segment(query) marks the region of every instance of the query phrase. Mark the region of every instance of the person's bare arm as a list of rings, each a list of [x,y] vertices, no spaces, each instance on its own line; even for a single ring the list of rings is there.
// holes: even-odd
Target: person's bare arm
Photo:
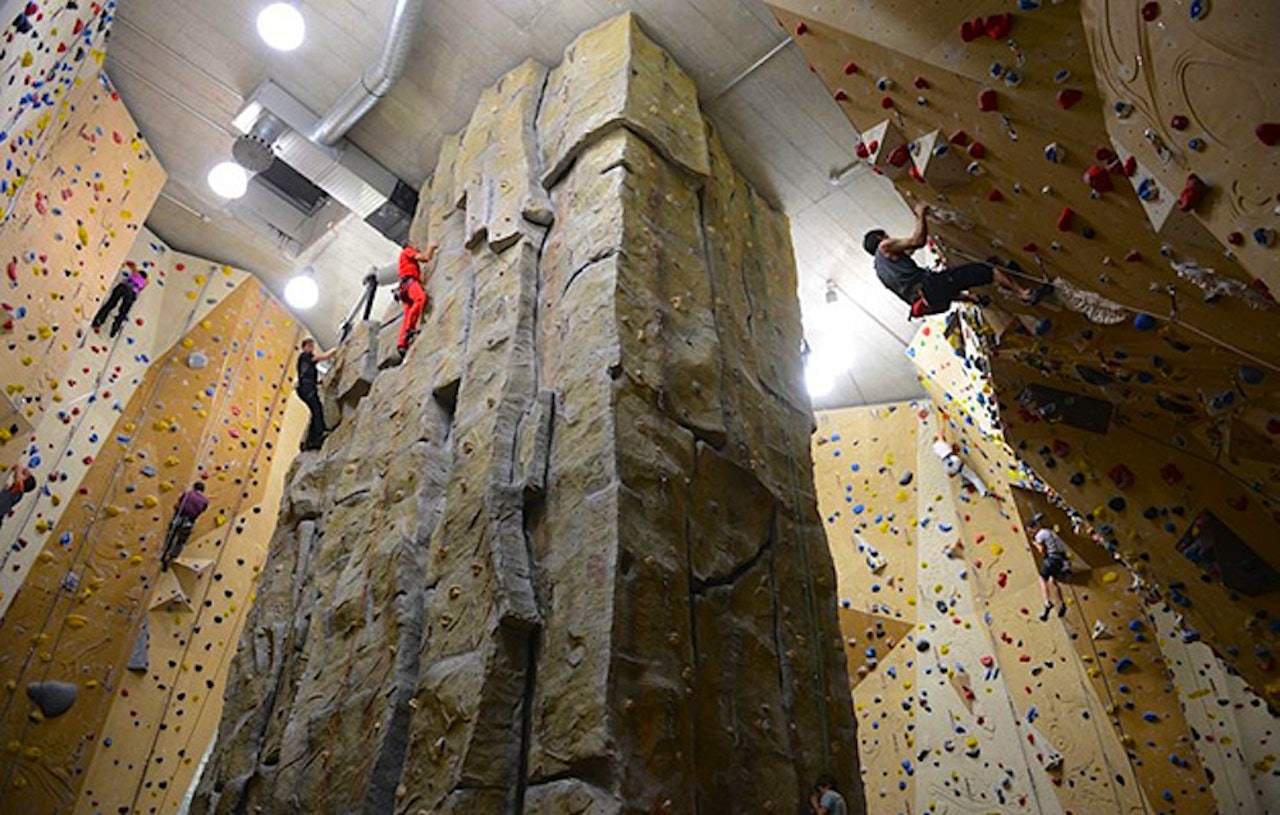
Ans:
[[[328,360],[335,356],[338,351],[338,347],[334,347],[322,352],[317,352],[313,353],[313,358],[315,362],[320,362]]]
[[[415,260],[425,263],[429,263],[434,259],[440,248],[438,242],[434,242],[428,246],[425,252],[420,252],[416,255]]]
[[[923,247],[928,241],[928,228],[927,217],[929,209],[928,205],[922,202],[915,206],[917,222],[915,231],[908,237],[888,237],[879,245],[879,250],[888,256],[898,255],[910,252]]]

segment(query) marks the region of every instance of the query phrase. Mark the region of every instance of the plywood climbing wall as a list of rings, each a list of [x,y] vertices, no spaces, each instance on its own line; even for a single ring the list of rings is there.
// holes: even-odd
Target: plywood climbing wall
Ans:
[[[6,160],[0,170],[0,224],[10,217],[15,200],[26,191],[30,172],[39,164],[54,133],[60,129],[76,106],[75,89],[90,78],[103,59],[105,38],[110,29],[116,6],[115,0],[100,3],[57,0],[50,2],[31,1],[5,3],[3,15],[6,27],[0,42],[0,61],[6,81],[0,89],[0,145],[5,148]]]
[[[1128,572],[1086,538],[1073,536],[1064,514],[1051,515],[1072,547],[1075,573],[1067,588],[1067,616],[1041,621],[1036,565],[1019,518],[1032,509],[1052,510],[1042,496],[1017,497],[1003,478],[988,483],[994,494],[984,498],[946,475],[932,445],[937,436],[953,438],[947,419],[929,403],[911,403],[820,414],[814,449],[816,481],[837,571],[869,812],[1206,812],[1231,799],[1216,801],[1178,692],[1167,678],[1168,663],[1157,645],[1146,596],[1129,590]],[[970,448],[965,460],[981,456]]]
[[[1280,554],[1269,544],[1280,516],[1280,343],[1280,312],[1271,292],[1280,281],[1277,130],[1280,66],[1268,42],[1280,35],[1280,20],[1269,4],[1042,2],[1003,3],[890,1],[870,7],[849,4],[773,3],[780,24],[792,34],[863,138],[849,150],[892,179],[905,198],[935,207],[934,244],[951,263],[991,258],[1055,285],[1055,296],[1033,309],[998,296],[988,313],[987,391],[973,421],[989,412],[1032,473],[1020,479],[1049,486],[1094,523],[1110,544],[1273,704],[1280,700],[1276,654],[1280,608]]]
[[[63,370],[48,369],[35,381],[40,389],[39,401],[28,408],[33,429],[10,439],[4,448],[31,465],[43,488],[22,500],[0,530],[0,540],[6,544],[0,576],[0,613],[9,606],[15,590],[22,584],[38,553],[102,448],[113,441],[111,432],[126,404],[132,399],[152,363],[179,347],[198,356],[204,353],[186,333],[248,279],[247,273],[174,251],[144,228],[131,248],[127,258],[149,274],[150,282],[135,304],[119,338],[110,338],[107,332],[91,332],[82,322],[74,325],[81,336],[68,350]],[[27,295],[42,300],[36,280]],[[44,360],[54,365],[62,358],[59,354]],[[90,300],[90,311],[98,305]],[[48,410],[37,409],[47,402]]]
[[[301,412],[289,386],[300,328],[281,303],[245,274],[170,252],[151,237],[132,252],[152,270],[154,283],[139,300],[148,304],[115,343],[86,342],[76,358],[94,366],[84,377],[99,406],[82,421],[69,413],[63,435],[30,440],[37,457],[51,444],[72,452],[82,444],[98,448],[51,482],[47,504],[33,516],[27,548],[36,551],[35,564],[13,595],[0,634],[5,643],[0,665],[9,689],[3,701],[4,731],[10,735],[3,780],[5,799],[21,807],[70,806],[78,796],[88,812],[105,806],[155,812],[175,810],[221,711],[221,685],[274,521],[282,474],[301,428]],[[212,504],[173,570],[159,572],[158,554],[176,495],[198,477],[206,481]],[[43,710],[25,689],[52,683],[76,690],[72,710],[55,717]],[[282,434],[290,452],[279,455]],[[154,359],[143,348],[160,349]]]

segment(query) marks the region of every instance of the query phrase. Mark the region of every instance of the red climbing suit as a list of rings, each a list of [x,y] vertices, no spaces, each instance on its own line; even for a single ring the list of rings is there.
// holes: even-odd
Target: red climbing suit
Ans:
[[[416,334],[417,328],[428,301],[428,297],[422,285],[420,270],[416,259],[420,252],[412,245],[406,245],[399,256],[399,297],[404,309],[404,314],[397,347],[402,351],[407,349],[412,334]]]

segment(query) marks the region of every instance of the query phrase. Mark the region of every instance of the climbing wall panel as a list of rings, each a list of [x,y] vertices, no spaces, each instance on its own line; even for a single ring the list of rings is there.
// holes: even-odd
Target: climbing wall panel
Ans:
[[[158,811],[174,779],[191,777],[187,758],[198,760],[221,706],[220,678],[249,600],[249,586],[265,547],[274,505],[264,506],[271,468],[287,464],[276,459],[299,328],[286,310],[259,284],[245,280],[185,331],[169,351],[152,362],[108,433],[110,437],[76,489],[5,616],[3,670],[11,690],[4,700],[4,726],[19,749],[7,753],[3,780],[6,797],[20,807],[71,806],[93,758],[111,762],[93,775],[97,786],[83,790],[88,802]],[[176,495],[198,477],[206,481],[212,502],[180,560],[166,573],[159,572],[158,554]],[[57,681],[77,689],[73,715],[41,716],[23,692],[30,684]],[[135,650],[139,637],[149,636],[150,646]],[[126,673],[126,662],[138,669],[137,677]],[[191,316],[199,313],[181,292]],[[302,419],[295,406],[290,418]]]
[[[38,425],[32,431],[11,439],[6,446],[30,464],[43,487],[22,501],[0,531],[0,541],[7,543],[0,575],[0,614],[6,609],[46,540],[103,446],[112,442],[111,429],[139,386],[150,364],[179,347],[197,364],[206,358],[208,349],[197,346],[195,338],[183,336],[247,279],[247,273],[174,251],[144,228],[130,250],[127,258],[149,274],[150,282],[130,312],[130,318],[116,340],[80,325],[81,338],[71,349],[63,372],[47,371],[41,383],[50,410],[29,410]]]
[[[27,172],[23,195],[18,198],[0,236],[0,261],[7,267],[0,302],[0,375],[6,396],[35,424],[34,412],[58,410],[53,397],[58,373],[66,369],[73,351],[86,340],[83,335],[103,293],[110,289],[166,177],[104,73],[89,76],[71,92],[68,112],[49,139],[40,161]],[[16,456],[1,446],[5,461],[12,462]]]
[[[1215,797],[1196,748],[1196,735],[1181,708],[1185,698],[1165,676],[1169,665],[1157,646],[1144,595],[1131,592],[1128,572],[1101,549],[1086,551],[1091,541],[1061,530],[1071,546],[1084,552],[1067,587],[1068,613],[1041,623],[1036,567],[1019,517],[1032,509],[1047,509],[1052,519],[1067,519],[1040,495],[1013,490],[1000,475],[988,483],[995,495],[983,498],[947,477],[930,444],[939,435],[951,438],[957,427],[925,402],[821,413],[814,448],[816,482],[841,585],[842,617],[870,812],[1206,812],[1229,800]],[[897,615],[885,614],[879,596],[904,582],[916,622],[906,631]],[[859,533],[884,563],[875,571],[850,537],[867,513],[889,519],[909,535],[870,522]],[[975,442],[964,458],[981,458]],[[866,504],[859,515],[848,510],[857,501]]]
[[[13,210],[14,201],[25,189],[32,169],[39,164],[50,139],[76,105],[74,89],[89,77],[104,58],[104,44],[116,9],[116,1],[83,3],[70,0],[6,3],[2,17],[7,23],[0,44],[0,60],[7,80],[0,89],[0,146],[4,146],[8,159],[0,169],[0,223],[4,223]]]
[[[1192,626],[1273,703],[1280,690],[1274,659],[1280,559],[1269,542],[1280,513],[1280,392],[1272,384],[1280,371],[1280,314],[1270,291],[1280,277],[1276,175],[1276,57],[1263,43],[1275,38],[1280,21],[1266,3],[1038,3],[921,3],[891,0],[871,8],[847,4],[773,3],[779,23],[793,36],[865,140],[887,122],[903,134],[913,169],[894,178],[902,195],[935,208],[934,242],[951,263],[992,257],[1055,284],[1055,295],[1033,309],[999,298],[987,310],[990,376],[980,404],[950,414],[968,436],[996,406],[1007,443],[1036,471],[1015,476],[1021,483],[1049,485],[1093,521],[1106,538],[1183,610]],[[967,184],[931,164],[958,157],[966,164]],[[1021,468],[1004,454],[991,453],[994,470]],[[1207,539],[1229,536],[1210,561]],[[875,155],[866,143],[850,146],[851,155]],[[931,391],[935,397],[957,392],[941,383]],[[1227,532],[1204,534],[1215,523]]]

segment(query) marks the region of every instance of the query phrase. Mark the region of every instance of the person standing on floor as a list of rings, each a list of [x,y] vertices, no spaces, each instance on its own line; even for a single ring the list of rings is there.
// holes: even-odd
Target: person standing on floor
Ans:
[[[431,243],[423,253],[411,245],[406,245],[401,251],[398,261],[399,287],[397,291],[397,299],[403,304],[404,314],[397,346],[398,350],[403,358],[417,334],[420,319],[429,301],[423,285],[422,264],[428,264],[432,262],[439,250],[439,243]]]
[[[20,463],[14,465],[8,473],[0,490],[0,526],[16,504],[27,494],[35,490],[37,485],[36,479],[27,466]]]
[[[825,774],[818,778],[815,784],[815,792],[811,795],[810,802],[811,809],[814,815],[847,815],[847,806],[843,797],[836,789],[836,781],[833,775]]]
[[[148,276],[146,272],[138,269],[134,261],[126,261],[121,278],[116,284],[93,318],[92,327],[96,332],[110,315],[113,309],[119,308],[108,335],[114,338],[119,332],[138,296],[148,283]]]
[[[1059,618],[1065,616],[1067,609],[1059,580],[1069,574],[1067,548],[1063,540],[1046,523],[1043,513],[1036,513],[1030,520],[1027,527],[1028,531],[1034,533],[1030,544],[1043,559],[1038,573],[1045,608],[1039,616],[1041,621],[1047,621],[1053,607],[1050,593],[1051,587],[1056,593],[1059,605],[1058,612]]]
[[[170,524],[161,557],[162,571],[167,571],[169,564],[178,557],[189,538],[197,518],[209,507],[209,499],[204,495],[205,487],[204,482],[196,481],[191,490],[183,492],[179,497],[175,506],[175,514]]]
[[[918,266],[911,257],[911,253],[925,246],[928,240],[928,205],[922,202],[915,207],[916,230],[908,237],[891,237],[882,229],[871,230],[864,235],[864,249],[874,257],[874,268],[878,279],[883,285],[911,307],[911,317],[918,317],[946,312],[954,300],[971,299],[966,293],[969,289],[994,283],[1007,290],[1028,305],[1034,305],[1051,290],[1044,287],[1035,291],[1024,288],[1005,272],[990,263],[971,263],[933,273]]]
[[[318,392],[319,378],[317,363],[325,361],[333,357],[337,351],[336,347],[324,352],[316,352],[315,339],[308,337],[302,341],[297,362],[297,394],[307,406],[310,412],[310,420],[307,433],[301,447],[303,451],[316,450],[320,449],[328,432],[324,414],[323,405]]]

